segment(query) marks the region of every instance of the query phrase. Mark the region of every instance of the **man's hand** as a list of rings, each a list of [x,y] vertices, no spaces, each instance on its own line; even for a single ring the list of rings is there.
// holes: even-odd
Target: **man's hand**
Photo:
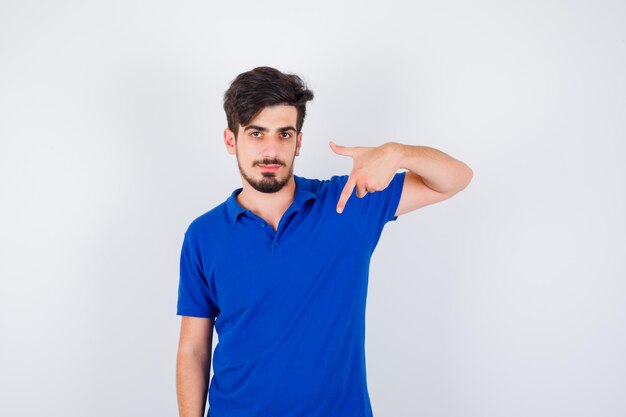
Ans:
[[[368,192],[372,192],[384,190],[390,183],[396,172],[400,167],[401,155],[401,146],[394,142],[389,142],[377,147],[349,147],[336,145],[332,140],[329,144],[332,150],[337,154],[345,156],[349,156],[353,158],[353,166],[346,184],[343,189],[337,207],[337,212],[341,214],[345,206],[355,187],[357,190],[357,197],[361,198],[365,196]]]

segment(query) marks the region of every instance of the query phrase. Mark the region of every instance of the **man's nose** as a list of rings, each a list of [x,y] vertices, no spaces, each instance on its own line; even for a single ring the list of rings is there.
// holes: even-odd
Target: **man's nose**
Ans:
[[[263,154],[265,156],[273,156],[277,155],[281,139],[280,139],[279,135],[268,135],[266,140],[264,141]]]

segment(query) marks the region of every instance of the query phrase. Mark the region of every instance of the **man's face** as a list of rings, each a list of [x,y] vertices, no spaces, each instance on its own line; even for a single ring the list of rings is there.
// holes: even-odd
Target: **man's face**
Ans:
[[[302,136],[302,131],[296,136],[296,130],[297,110],[295,106],[285,105],[277,105],[269,107],[265,107],[246,127],[240,125],[236,142],[232,131],[225,129],[224,137],[229,153],[236,154],[239,170],[243,178],[256,190],[265,193],[275,193],[284,187],[293,175],[293,168],[295,156],[299,154]]]

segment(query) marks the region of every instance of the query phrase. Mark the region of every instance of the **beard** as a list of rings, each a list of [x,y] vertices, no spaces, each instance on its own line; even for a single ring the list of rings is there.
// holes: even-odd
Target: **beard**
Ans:
[[[295,152],[288,172],[283,179],[278,178],[275,172],[262,172],[262,179],[257,180],[247,175],[245,171],[242,168],[237,154],[237,162],[240,173],[245,180],[257,191],[265,193],[275,193],[282,189],[289,181],[293,174],[293,168],[295,157]],[[265,160],[254,164],[253,167],[259,164],[275,164],[285,166],[281,161],[273,160]]]

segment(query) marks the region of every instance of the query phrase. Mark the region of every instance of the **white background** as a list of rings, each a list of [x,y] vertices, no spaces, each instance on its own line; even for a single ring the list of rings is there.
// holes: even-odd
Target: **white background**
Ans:
[[[389,141],[435,147],[468,164],[475,171],[471,185],[451,199],[407,214],[387,226],[372,260],[367,311],[366,351],[370,394],[375,417],[625,416],[626,372],[626,226],[626,4],[620,1],[458,1],[244,2],[0,1],[0,415],[23,416],[176,416],[175,361],[180,318],[175,314],[180,246],[189,221],[225,200],[241,183],[234,156],[226,153],[221,136],[226,123],[221,96],[237,74],[264,64],[301,75],[315,93],[303,129],[305,140],[294,173],[319,179],[350,172],[351,159],[333,154],[327,143],[374,146]]]

